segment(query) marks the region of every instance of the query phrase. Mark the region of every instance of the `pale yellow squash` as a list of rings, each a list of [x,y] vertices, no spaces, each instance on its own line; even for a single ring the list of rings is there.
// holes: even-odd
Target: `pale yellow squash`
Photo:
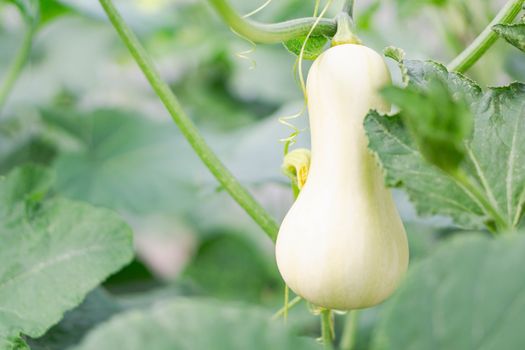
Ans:
[[[361,45],[345,44],[330,48],[316,59],[308,74],[307,89],[311,136],[311,164],[306,183],[281,225],[276,244],[276,257],[279,270],[287,285],[296,293],[317,306],[333,309],[345,310],[363,308],[375,305],[386,299],[395,289],[407,268],[408,260],[408,248],[406,234],[390,192],[385,186],[381,170],[372,154],[367,147],[368,142],[363,125],[364,117],[371,108],[387,113],[391,107],[379,96],[379,89],[390,82],[390,74],[381,56],[371,49]]]

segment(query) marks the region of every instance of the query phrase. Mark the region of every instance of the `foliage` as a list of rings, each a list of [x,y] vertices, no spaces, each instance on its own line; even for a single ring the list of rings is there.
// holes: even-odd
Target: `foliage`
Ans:
[[[206,348],[317,349],[318,320],[302,302],[289,311],[287,328],[281,320],[271,321],[271,315],[282,306],[283,290],[270,243],[201,164],[164,110],[113,31],[97,1],[55,0],[9,0],[0,2],[0,80],[2,84],[21,42],[21,34],[34,31],[32,49],[6,103],[0,106],[0,349],[23,349]],[[384,54],[397,62],[402,73],[392,70],[397,87],[388,87],[383,94],[400,110],[390,117],[371,111],[365,122],[370,147],[383,168],[386,183],[395,188],[394,197],[408,233],[412,265],[397,294],[383,305],[358,312],[355,349],[475,348],[507,349],[523,348],[523,285],[525,174],[525,86],[525,69],[523,53],[502,41],[464,76],[449,71],[440,63],[405,59],[426,57],[450,61],[486,26],[495,9],[486,1],[433,0],[382,2],[356,2],[356,31],[366,45],[378,50],[391,44]],[[281,174],[282,146],[278,141],[289,133],[277,119],[300,112],[304,97],[293,79],[292,67],[305,39],[300,36],[282,45],[256,45],[236,36],[213,14],[207,2],[174,2],[160,0],[114,1],[147,50],[160,72],[206,140],[235,175],[274,216],[281,219],[293,200],[287,179]],[[313,4],[298,0],[273,2],[249,20],[271,23],[312,15]],[[492,30],[523,52],[523,23],[495,25]],[[305,45],[304,58],[311,61],[324,51],[330,38],[313,35]],[[231,0],[235,8],[246,14],[260,5],[260,1]],[[335,330],[340,341],[346,316],[337,314]],[[307,117],[292,121],[300,130],[307,129]],[[297,147],[308,147],[307,133],[300,134]],[[496,215],[500,218],[511,234],[496,224]],[[133,248],[131,228],[136,238]]]
[[[508,42],[520,50],[525,52],[525,23],[520,23],[518,24],[505,25],[501,24],[497,25],[492,28],[498,35],[502,37]]]
[[[451,172],[455,171],[464,158],[466,151],[463,141],[469,136],[472,128],[472,117],[467,104],[463,99],[455,100],[447,85],[439,77],[429,78],[428,90],[423,90],[410,86],[404,89],[396,87],[387,87],[381,92],[386,99],[402,108],[401,116],[407,126],[421,153],[425,159],[445,172]]]
[[[321,36],[310,36],[305,45],[306,37],[302,37],[290,40],[291,41],[284,42],[284,47],[296,56],[300,56],[301,50],[304,46],[303,54],[303,58],[307,60],[314,60],[323,52],[326,45],[328,41],[328,38]]]
[[[110,275],[129,262],[132,256],[131,231],[127,225],[113,213],[105,209],[94,208],[88,205],[49,195],[52,179],[51,174],[42,168],[27,166],[13,171],[0,182],[0,234],[2,245],[10,248],[0,250],[0,333],[0,344],[4,344],[21,333],[34,337],[42,336],[48,328],[60,320],[64,312],[79,304],[87,293]]]
[[[439,106],[429,109],[420,105],[421,116],[411,110],[412,119],[423,125],[417,130],[425,129],[430,139],[437,137],[442,142],[450,141],[450,147],[462,147],[466,153],[465,159],[461,163],[461,168],[490,201],[495,210],[503,217],[509,227],[517,227],[523,212],[525,183],[522,157],[525,140],[521,136],[524,126],[523,122],[525,86],[518,83],[505,87],[489,89],[485,94],[471,81],[460,75],[447,72],[443,66],[432,62],[406,61],[411,86],[409,91],[426,90],[430,81],[435,81],[436,76],[446,82],[452,94],[463,96],[468,99],[474,120],[473,132],[470,136],[464,132],[465,128],[455,128],[448,132],[445,128],[441,134],[434,134],[435,120],[459,118],[463,118],[464,109],[458,111],[449,109],[457,107],[448,95],[436,102]],[[467,228],[481,228],[483,223],[488,224],[491,219],[469,189],[456,178],[438,170],[443,168],[442,161],[451,166],[458,166],[461,158],[455,149],[450,150],[438,142],[434,144],[412,138],[402,116],[407,112],[403,111],[400,116],[382,116],[375,112],[370,113],[365,123],[370,140],[370,148],[377,153],[385,169],[387,185],[404,187],[421,214],[441,214],[450,216],[460,225]],[[401,93],[396,100],[404,106],[412,102],[408,99],[404,100]],[[445,157],[437,160],[437,168],[424,160],[429,154],[432,162],[436,164],[436,157]],[[417,146],[423,143],[425,148],[421,153]],[[461,145],[462,137],[466,141]]]
[[[75,308],[65,313],[63,319],[49,330],[45,335],[37,340],[31,339],[26,339],[32,350],[62,349],[66,349],[75,344],[96,325],[102,322],[106,321],[114,315],[125,310],[115,298],[102,288],[98,288],[88,294],[83,302]]]
[[[255,349],[319,349],[315,340],[303,339],[296,336],[287,328],[279,324],[269,321],[269,315],[262,310],[258,309],[203,300],[189,300],[181,299],[161,302],[148,309],[131,311],[114,318],[93,332],[75,349],[82,350],[96,349],[98,350],[113,349],[121,346],[129,350],[151,347],[161,350],[168,349],[194,350],[207,349],[242,349],[246,348]],[[231,330],[235,330],[237,337],[231,337]],[[203,337],[202,329],[207,330]],[[128,331],[133,328],[132,334]]]
[[[525,335],[520,330],[525,310],[523,299],[524,287],[523,278],[509,278],[509,276],[520,276],[522,267],[525,262],[525,236],[521,233],[495,240],[478,234],[463,235],[444,243],[430,256],[412,269],[402,287],[391,302],[388,310],[375,335],[373,349],[420,349],[435,348],[458,349],[472,348],[505,349],[521,348],[525,341]],[[399,327],[399,320],[403,320],[403,327]]]
[[[218,234],[205,239],[200,245],[191,263],[183,273],[182,277],[191,280],[199,291],[205,295],[228,299],[252,301],[264,300],[264,295],[271,295],[273,290],[281,288],[281,281],[272,265],[252,244],[242,237],[235,235]]]

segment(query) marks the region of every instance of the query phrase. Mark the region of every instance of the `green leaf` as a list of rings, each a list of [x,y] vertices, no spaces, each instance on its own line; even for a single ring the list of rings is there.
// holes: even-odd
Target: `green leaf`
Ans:
[[[88,294],[83,302],[73,310],[66,312],[63,319],[56,325],[51,328],[44,336],[37,339],[26,339],[32,350],[64,350],[79,343],[82,338],[92,329],[97,325],[106,321],[115,314],[124,310],[122,306],[102,288],[98,288]]]
[[[257,308],[240,306],[201,300],[180,299],[158,303],[148,310],[133,311],[116,316],[108,322],[100,326],[86,337],[77,350],[113,350],[119,348],[130,350],[154,349],[159,350],[207,350],[211,349],[218,350],[246,349],[255,350],[280,350],[299,349],[304,350],[319,349],[319,345],[312,339],[301,339],[296,336],[281,322],[270,322],[271,314]]]
[[[495,239],[489,238],[478,234],[458,237],[446,242],[430,257],[414,265],[402,286],[391,300],[388,310],[375,335],[373,350],[452,349],[521,349],[525,343],[525,336],[522,326],[525,322],[525,285],[523,277],[523,267],[525,263],[525,234],[512,234]]]
[[[183,157],[181,150],[187,150],[187,145],[171,122],[157,123],[129,112],[114,110],[98,110],[91,113],[81,113],[70,111],[47,110],[42,115],[49,125],[74,137],[79,144],[78,148],[64,151],[57,158],[53,165],[57,176],[57,190],[68,197],[120,210],[136,213],[145,213],[172,212],[174,208],[189,208],[193,194],[195,169],[202,169],[196,158]]]
[[[193,260],[184,273],[183,277],[190,279],[205,295],[228,299],[260,302],[263,298],[281,291],[281,280],[274,266],[274,262],[262,255],[261,251],[252,243],[239,235],[228,234],[212,235],[212,236],[202,242]]]
[[[462,165],[462,169],[488,200],[492,206],[504,219],[510,227],[516,227],[522,215],[525,201],[525,85],[516,83],[506,87],[492,88],[482,94],[477,86],[469,80],[458,74],[448,73],[443,66],[431,62],[405,61],[409,73],[411,86],[427,88],[430,80],[437,75],[447,82],[448,87],[453,94],[459,94],[467,99],[474,117],[474,126],[472,134],[465,142],[466,157]],[[401,186],[406,190],[421,215],[438,214],[451,216],[459,225],[468,228],[481,228],[483,223],[489,224],[488,219],[471,193],[460,184],[440,170],[423,159],[400,116],[386,117],[372,111],[364,122],[370,141],[369,147],[377,154],[385,171],[386,181],[389,186]]]
[[[513,52],[509,52],[505,59],[504,64],[505,74],[506,72],[511,80],[517,81],[521,81],[521,82],[525,81],[525,62],[522,52],[517,50],[513,50]]]
[[[0,208],[0,217],[7,217],[10,213],[22,210],[28,202],[42,200],[52,186],[53,180],[52,174],[43,168],[34,166],[27,166],[18,168],[12,172],[6,178],[0,178],[0,203],[4,204]]]
[[[508,25],[503,24],[499,24],[492,27],[492,30],[502,37],[508,42],[520,50],[525,52],[525,23],[520,23],[516,24],[512,24]]]
[[[376,112],[371,112],[367,117],[365,124],[369,139],[369,148],[377,154],[385,172],[386,184],[391,187],[404,187],[419,214],[424,215],[440,214],[450,216],[460,225],[466,227],[483,227],[483,213],[476,203],[469,197],[457,183],[444,173],[424,160],[401,120],[399,116],[388,117],[382,116]]]
[[[0,349],[5,350],[29,350],[30,348],[24,340],[19,336],[8,336],[4,334],[0,333]]]
[[[328,38],[321,36],[310,36],[307,41],[303,52],[303,58],[307,60],[315,60],[324,50],[325,45],[328,41]],[[299,56],[305,40],[306,40],[306,36],[302,37],[296,38],[283,43],[287,50],[296,55]]]
[[[392,46],[388,46],[390,47],[386,47],[383,51],[384,56],[390,58],[394,60],[398,63],[399,68],[401,72],[402,84],[407,85],[409,80],[408,71],[404,63],[405,53],[401,48],[399,48]]]
[[[403,49],[392,46],[388,46],[390,47],[386,47],[383,51],[384,56],[388,57],[394,60],[399,63],[403,62],[405,57],[405,53]]]
[[[412,86],[403,89],[392,86],[383,89],[382,94],[387,100],[402,108],[401,117],[407,126],[422,155],[432,164],[448,173],[456,172],[466,153],[464,141],[470,134],[472,127],[472,115],[466,102],[461,98],[454,98],[448,88],[447,84],[437,77],[429,81],[427,89],[423,90]]]
[[[50,174],[40,167],[28,166],[11,172],[7,177],[0,180],[0,240],[2,244],[0,248],[0,343],[21,333],[33,337],[41,336],[48,329],[62,318],[63,313],[79,304],[88,292],[110,275],[129,262],[133,254],[131,230],[117,215],[107,210],[95,208],[85,204],[59,198],[52,198],[46,193],[50,186]]]

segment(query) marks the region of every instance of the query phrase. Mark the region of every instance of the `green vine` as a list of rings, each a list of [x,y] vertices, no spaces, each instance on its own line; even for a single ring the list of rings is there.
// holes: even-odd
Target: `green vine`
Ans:
[[[230,4],[225,0],[209,0],[210,3],[226,23],[236,32],[246,38],[254,42],[261,43],[275,43],[284,42],[307,34],[317,20],[318,22],[311,34],[315,36],[325,35],[330,37],[334,35],[336,31],[336,24],[334,19],[318,19],[314,17],[296,19],[279,23],[269,24],[261,23],[244,18],[237,14]]]
[[[477,62],[490,47],[495,43],[499,36],[491,28],[497,24],[509,24],[515,19],[520,12],[524,3],[524,0],[509,0],[506,4],[477,38],[446,67],[451,71],[454,71],[462,73],[466,71]]]
[[[28,27],[25,33],[20,47],[13,59],[13,60],[7,71],[7,73],[0,88],[0,111],[1,111],[6,102],[9,95],[14,87],[17,80],[28,58],[31,51],[32,44],[35,32],[35,26],[31,24],[28,24]]]
[[[355,347],[357,334],[358,316],[359,310],[350,310],[347,314],[340,342],[340,350],[353,350]]]
[[[493,220],[495,227],[492,227],[488,224],[487,227],[494,235],[510,230],[510,226],[504,218],[494,206],[490,202],[487,197],[469,178],[463,171],[459,170],[450,174],[477,203],[487,216]]]
[[[195,125],[182,109],[181,105],[169,87],[161,78],[149,56],[135,35],[125,22],[113,4],[111,0],[99,0],[110,21],[118,33],[121,39],[137,63],[153,89],[158,96],[185,137],[202,161],[230,195],[252,218],[266,233],[275,242],[278,230],[278,225],[270,215],[248,192],[222,163],[200,134]]]

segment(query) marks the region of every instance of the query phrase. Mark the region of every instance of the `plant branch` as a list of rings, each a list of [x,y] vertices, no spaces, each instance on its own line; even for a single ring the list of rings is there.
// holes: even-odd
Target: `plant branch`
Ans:
[[[161,78],[148,54],[138,40],[136,36],[127,25],[110,0],[99,0],[109,19],[152,87],[185,137],[202,161],[230,195],[253,219],[266,233],[271,239],[275,241],[278,229],[278,225],[268,213],[248,192],[235,178],[206,143],[191,120],[184,112],[178,100],[169,87]]]
[[[290,40],[307,34],[316,21],[316,17],[303,18],[272,24],[265,24],[243,18],[238,14],[226,0],[208,0],[222,18],[235,32],[248,39],[254,42],[261,43],[276,43]],[[320,35],[333,36],[336,31],[336,24],[334,20],[330,19],[320,19],[317,25],[311,35]]]
[[[448,70],[462,73],[466,71],[479,60],[488,49],[495,43],[499,36],[491,29],[495,24],[508,24],[512,22],[520,12],[523,4],[525,0],[509,0],[506,4],[477,38],[447,66]]]
[[[353,350],[355,346],[356,342],[357,330],[357,324],[358,310],[351,310],[347,313],[343,332],[341,338],[340,346],[340,350]]]
[[[321,333],[323,345],[325,350],[333,350],[333,339],[332,316],[332,311],[329,309],[321,309]]]
[[[8,97],[12,90],[30,54],[35,31],[35,26],[29,24],[23,38],[22,43],[13,59],[13,60],[7,71],[7,73],[0,88],[0,111],[1,111],[6,102]]]
[[[472,182],[469,178],[463,171],[459,170],[459,171],[452,173],[451,174],[456,181],[476,200],[481,208],[486,214],[489,217],[494,220],[496,227],[496,232],[491,232],[494,234],[503,232],[508,231],[510,227],[506,220],[503,218],[497,209],[493,207],[481,190],[475,185]]]

